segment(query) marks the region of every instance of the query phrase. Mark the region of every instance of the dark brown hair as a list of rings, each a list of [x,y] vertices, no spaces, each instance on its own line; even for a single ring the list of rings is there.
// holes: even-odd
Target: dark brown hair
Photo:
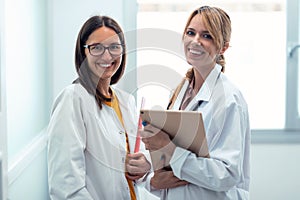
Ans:
[[[122,60],[120,66],[116,72],[111,78],[110,85],[117,83],[120,79],[124,73],[125,69],[126,57],[126,47],[124,34],[121,28],[117,22],[113,19],[109,17],[105,16],[92,16],[84,23],[81,29],[78,34],[76,43],[75,56],[75,65],[77,73],[79,77],[73,83],[79,83],[83,85],[88,92],[94,95],[99,106],[102,110],[102,102],[109,99],[104,96],[97,88],[97,84],[92,81],[91,75],[92,73],[89,68],[85,53],[85,48],[84,46],[90,35],[97,29],[104,26],[110,28],[115,31],[118,36],[120,40],[124,50],[122,55]]]

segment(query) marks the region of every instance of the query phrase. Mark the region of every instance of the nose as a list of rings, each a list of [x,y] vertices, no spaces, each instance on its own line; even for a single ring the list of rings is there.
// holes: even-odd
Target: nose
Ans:
[[[111,60],[112,58],[112,57],[108,49],[105,49],[102,55],[101,56],[102,59],[105,60]]]
[[[201,38],[199,34],[198,33],[194,36],[193,41],[193,42],[198,44],[201,45]]]

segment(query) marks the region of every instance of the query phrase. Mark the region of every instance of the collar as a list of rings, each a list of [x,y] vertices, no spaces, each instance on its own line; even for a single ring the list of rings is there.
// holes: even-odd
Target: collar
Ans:
[[[215,86],[217,80],[221,72],[222,67],[220,65],[216,64],[205,80],[202,86],[199,91],[196,95],[188,105],[185,109],[186,110],[194,110],[195,108],[195,107],[199,106],[199,102],[208,102],[210,99],[212,95],[212,92]],[[184,87],[185,89],[184,92],[188,86],[188,80],[185,87]]]
[[[215,66],[209,74],[205,80],[202,86],[199,91],[195,97],[196,100],[199,101],[209,101],[212,95],[212,92],[215,86],[217,80],[221,72],[222,67],[218,64],[215,65]]]
[[[215,86],[217,80],[221,72],[222,67],[218,64],[217,63],[205,80],[202,86],[196,95],[191,101],[185,109],[186,110],[193,110],[195,106],[199,104],[199,102],[203,102],[204,101],[208,102],[210,99],[212,95],[212,92]],[[185,92],[189,86],[189,81],[187,80],[185,80],[181,90],[178,95],[172,109],[177,108],[179,108],[182,100],[184,96]]]

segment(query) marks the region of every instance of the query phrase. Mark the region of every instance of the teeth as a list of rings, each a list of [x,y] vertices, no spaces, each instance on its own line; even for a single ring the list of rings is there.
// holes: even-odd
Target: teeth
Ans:
[[[111,66],[111,64],[100,64],[101,67],[107,67]]]
[[[198,51],[190,49],[189,51],[193,54],[195,54],[200,55],[204,53],[202,51]]]

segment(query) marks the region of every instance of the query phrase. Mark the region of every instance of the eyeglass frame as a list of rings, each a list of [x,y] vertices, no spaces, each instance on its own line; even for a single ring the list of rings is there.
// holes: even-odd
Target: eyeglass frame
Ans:
[[[123,54],[124,49],[122,49],[121,53],[117,55],[116,54],[112,54],[109,48],[113,45],[119,45],[123,48],[124,48],[124,44],[120,43],[113,43],[108,46],[105,46],[101,43],[93,43],[95,44],[86,45],[88,44],[84,45],[83,46],[83,47],[88,49],[90,54],[91,55],[96,57],[98,56],[102,56],[105,52],[107,49],[109,53],[111,56],[119,56]],[[104,49],[102,53],[98,55],[93,55],[91,52],[90,47],[94,46],[98,46],[96,45],[101,45]]]

